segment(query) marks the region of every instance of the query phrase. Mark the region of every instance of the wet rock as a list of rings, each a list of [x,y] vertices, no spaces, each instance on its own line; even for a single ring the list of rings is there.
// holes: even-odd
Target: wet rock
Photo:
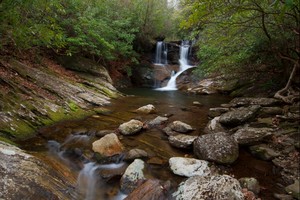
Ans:
[[[249,149],[250,149],[251,154],[260,159],[265,160],[271,160],[280,155],[281,154],[277,152],[272,149],[273,148],[268,147],[268,145],[264,144],[258,144],[260,145],[255,145],[250,147]]]
[[[169,199],[168,194],[168,190],[170,189],[171,185],[169,181],[163,183],[160,181],[156,179],[149,179],[137,188],[126,197],[125,200],[164,200]]]
[[[149,122],[148,125],[149,126],[151,127],[163,124],[164,123],[169,119],[166,117],[157,116],[157,117]]]
[[[154,105],[150,104],[143,106],[137,109],[136,112],[146,114],[155,113],[155,109]]]
[[[211,108],[209,109],[208,116],[212,118],[220,116],[220,115],[229,111],[229,108],[218,107],[216,108]]]
[[[244,196],[242,192],[242,188],[237,180],[227,175],[218,175],[216,176],[196,176],[192,177],[181,183],[177,191],[171,195],[176,199],[181,199],[185,200],[194,199],[217,199],[244,200]]]
[[[245,122],[255,116],[257,111],[260,109],[260,106],[252,106],[248,107],[242,107],[228,112],[221,115],[219,119],[219,122],[224,125],[227,126],[236,126]]]
[[[127,165],[123,164],[125,165],[123,165],[119,167],[114,168],[114,167],[109,168],[105,168],[105,165],[102,165],[101,169],[99,169],[99,174],[103,180],[104,179],[107,183],[114,181],[116,179],[118,179],[119,180],[124,173],[127,167]]]
[[[300,198],[300,189],[299,180],[296,180],[294,183],[286,187],[285,188],[286,192],[290,194],[295,198],[299,200]]]
[[[260,111],[259,112],[259,116],[262,117],[267,117],[272,116],[270,117],[277,115],[282,115],[283,113],[283,109],[279,107],[262,107]]]
[[[159,165],[163,165],[167,163],[167,161],[166,160],[159,157],[153,156],[155,157],[151,157],[147,162],[149,164]]]
[[[219,122],[220,117],[217,117],[213,118],[213,119],[209,121],[204,130],[205,133],[209,133],[209,134],[213,133],[222,132],[226,132],[226,128]]]
[[[251,145],[256,144],[260,142],[266,137],[272,135],[272,133],[273,129],[269,128],[259,128],[247,127],[243,127],[245,128],[238,129],[233,135],[234,139],[241,145]]]
[[[190,131],[194,130],[191,126],[183,122],[179,121],[173,121],[169,126],[171,129],[177,132],[185,133]]]
[[[114,130],[98,130],[100,131],[96,131],[95,134],[96,137],[102,137],[108,134],[113,133],[114,133]]]
[[[293,200],[294,199],[293,196],[285,194],[279,194],[275,193],[274,196],[276,199],[281,200]]]
[[[246,106],[253,105],[258,105],[266,107],[275,106],[273,105],[277,105],[281,102],[279,100],[272,98],[259,98],[243,97],[239,97],[237,98],[233,98],[235,99],[231,100],[229,104],[230,104],[234,107]]]
[[[250,177],[243,177],[245,178],[240,178],[239,180],[240,184],[242,187],[243,188],[247,188],[250,192],[251,190],[254,194],[258,195],[260,191],[260,186],[258,181],[257,180],[257,179]]]
[[[143,123],[141,121],[132,119],[128,122],[126,122],[120,125],[118,129],[119,129],[120,133],[124,135],[131,135],[136,133],[140,131],[143,127]]]
[[[127,160],[133,160],[137,158],[148,157],[148,153],[145,151],[141,149],[132,149],[128,152],[127,152],[124,159]]]
[[[220,132],[220,133],[202,135],[197,138],[194,142],[194,152],[196,156],[200,159],[216,162],[222,164],[230,164],[234,162],[238,157],[239,153],[238,145],[236,141],[234,140],[232,136],[230,136],[225,133]]]
[[[175,147],[182,148],[190,148],[192,145],[194,141],[197,137],[198,136],[193,136],[182,134],[176,134],[178,135],[169,136],[168,141],[169,139],[170,144]]]
[[[121,191],[126,194],[130,193],[136,188],[137,188],[142,181],[145,180],[144,173],[143,174],[144,166],[144,161],[143,161],[139,159],[135,159],[127,168],[120,181],[120,183]]]
[[[197,101],[194,101],[193,104],[195,106],[200,106],[198,107],[203,106],[203,104]]]
[[[98,153],[102,155],[103,156],[107,157],[115,155],[120,154],[122,153],[124,148],[120,141],[119,140],[116,134],[112,133],[107,135],[106,135],[100,139],[94,142],[93,141],[92,147],[93,151]]]
[[[181,176],[190,177],[198,175],[199,176],[206,176],[211,175],[212,172],[211,171],[207,161],[195,159],[193,158],[173,157],[169,159],[169,165],[173,173]]]
[[[171,136],[179,134],[178,133],[174,131],[169,127],[168,126],[164,128],[163,131],[166,135]]]
[[[75,184],[66,178],[61,176],[62,171],[58,172],[58,171],[51,168],[45,164],[39,159],[33,156],[28,154],[22,150],[16,147],[6,143],[0,141],[0,177],[1,175],[0,184],[0,199],[69,199],[73,199],[74,189],[72,185]],[[67,171],[63,173],[67,173]]]

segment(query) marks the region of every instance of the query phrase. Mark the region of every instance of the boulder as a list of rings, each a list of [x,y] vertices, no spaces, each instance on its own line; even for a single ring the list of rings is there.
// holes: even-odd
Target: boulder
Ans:
[[[194,130],[191,126],[183,122],[179,121],[173,121],[169,126],[171,129],[177,132],[185,133],[190,131]]]
[[[192,145],[194,141],[197,137],[198,136],[193,136],[182,134],[177,134],[175,135],[169,136],[168,139],[171,145],[175,147],[182,148],[190,148]]]
[[[155,113],[155,109],[154,105],[150,104],[143,106],[137,109],[136,112],[146,114]]]
[[[157,116],[157,117],[149,122],[148,125],[149,126],[151,127],[163,124],[164,123],[169,119],[166,117]]]
[[[260,144],[258,145],[250,146],[250,150],[251,154],[260,159],[265,160],[271,160],[280,155],[280,153],[276,152],[276,151],[269,147],[265,144]]]
[[[258,180],[252,177],[243,177],[245,178],[240,178],[239,180],[240,184],[242,187],[243,188],[247,188],[250,192],[251,190],[254,194],[258,195],[260,191],[260,186]]]
[[[162,130],[166,135],[171,136],[179,134],[178,133],[174,131],[168,126],[166,127]]]
[[[139,159],[135,159],[127,168],[120,181],[120,187],[122,192],[126,194],[128,194],[130,193],[142,183],[145,179],[143,171],[144,169],[144,161],[143,161]]]
[[[171,195],[175,198],[179,200],[202,199],[216,199],[244,200],[244,196],[242,192],[242,189],[239,182],[235,179],[227,175],[218,175],[216,176],[194,176],[188,179],[180,184],[178,190]]]
[[[256,106],[243,107],[239,108],[236,109],[225,113],[220,116],[219,121],[222,124],[226,126],[236,126],[245,122],[255,116],[257,111],[260,109],[260,106]]]
[[[128,152],[127,152],[124,159],[127,160],[133,160],[137,158],[148,157],[148,153],[145,151],[141,149],[132,149]]]
[[[143,124],[142,122],[138,120],[133,119],[128,122],[126,122],[120,125],[118,129],[119,130],[121,134],[126,135],[130,135],[134,134],[138,132],[143,128]]]
[[[272,133],[273,129],[269,128],[261,128],[247,127],[243,127],[245,128],[238,129],[233,135],[234,139],[241,145],[251,145],[256,144],[260,142],[266,137],[272,135]]]
[[[39,159],[12,145],[0,141],[0,177],[1,175],[0,184],[0,199],[70,199],[75,199],[73,195],[75,191],[73,186],[74,182],[66,178],[67,176],[71,177],[67,170],[60,166],[55,166],[58,168],[56,169],[51,168]],[[63,177],[62,174],[66,174],[66,177]]]
[[[164,183],[156,179],[150,179],[148,180],[138,187],[125,198],[125,200],[164,200],[169,199],[168,194],[168,190],[169,190],[171,185],[169,181],[168,181]]]
[[[190,177],[198,175],[199,176],[207,176],[212,174],[210,173],[212,173],[207,161],[195,159],[193,158],[173,157],[169,159],[169,165],[173,173],[181,176]]]
[[[286,192],[290,194],[295,198],[299,200],[300,198],[300,189],[299,180],[296,180],[294,183],[286,187],[285,188]]]
[[[209,109],[208,116],[212,118],[220,116],[220,115],[229,111],[229,108],[218,107],[216,108],[211,108]]]
[[[260,111],[259,112],[259,117],[272,117],[278,115],[282,115],[283,113],[283,109],[279,107],[262,107]]]
[[[233,138],[233,137],[222,132],[218,132],[220,133],[202,135],[197,138],[194,142],[193,146],[194,152],[195,155],[200,159],[211,161],[222,164],[231,164],[238,158],[239,152],[238,144]]]
[[[237,98],[233,98],[235,99],[231,100],[229,104],[230,104],[234,107],[246,106],[253,105],[258,105],[266,107],[271,106],[277,105],[281,102],[279,100],[272,98],[261,98],[243,97],[239,97]]]
[[[93,141],[92,147],[93,151],[97,153],[101,154],[101,156],[109,157],[115,155],[120,154],[123,152],[124,148],[120,141],[119,140],[116,134],[112,133],[107,135],[106,135],[100,139],[94,142]]]
[[[219,122],[220,117],[217,117],[213,118],[213,119],[209,121],[204,130],[205,133],[213,133],[222,132],[226,132],[226,128]]]

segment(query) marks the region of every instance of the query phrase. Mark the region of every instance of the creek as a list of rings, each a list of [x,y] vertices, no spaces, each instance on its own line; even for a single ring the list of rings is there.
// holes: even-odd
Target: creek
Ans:
[[[168,122],[179,120],[189,124],[196,129],[190,135],[201,135],[209,119],[207,115],[209,108],[219,106],[220,104],[229,102],[231,100],[226,96],[217,95],[201,96],[190,95],[177,91],[165,91],[165,92],[142,88],[134,88],[121,91],[128,96],[115,100],[109,105],[98,110],[98,114],[93,115],[82,119],[63,121],[47,127],[39,129],[36,137],[19,143],[23,149],[28,150],[34,155],[40,158],[66,176],[72,179],[77,192],[75,196],[79,199],[95,200],[98,199],[122,199],[126,196],[119,191],[119,185],[120,175],[110,179],[104,179],[103,176],[107,171],[116,170],[121,170],[127,167],[131,163],[122,160],[122,156],[109,160],[98,163],[93,159],[92,142],[100,138],[95,135],[104,130],[108,130],[115,131],[119,125],[134,118],[144,122],[151,120],[157,116],[169,115]],[[172,147],[169,143],[167,137],[162,131],[157,128],[143,130],[140,134],[129,136],[119,136],[121,142],[125,147],[127,151],[134,148],[138,148],[146,151],[150,156],[144,159],[146,166],[146,178],[156,178],[162,180],[170,180],[176,190],[177,185],[185,178],[173,174],[168,166],[168,162],[169,158],[177,156],[184,157],[193,157],[193,150],[184,150]],[[238,160],[231,166],[217,166],[222,172],[233,175],[237,178],[244,177],[254,177],[258,179],[263,190],[262,195],[263,199],[269,199],[270,195],[279,189],[274,180],[278,177],[274,175],[271,163],[255,159],[245,149],[240,149],[240,155]],[[145,115],[133,112],[135,109],[148,104],[152,104],[156,107],[157,113]],[[197,106],[192,103],[195,101],[201,102],[202,106]]]

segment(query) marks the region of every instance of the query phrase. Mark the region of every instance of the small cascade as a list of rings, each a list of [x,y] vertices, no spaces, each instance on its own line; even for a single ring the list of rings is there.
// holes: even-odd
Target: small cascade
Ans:
[[[159,88],[155,90],[164,91],[168,91],[177,90],[176,79],[178,76],[186,70],[194,66],[189,65],[188,62],[189,50],[190,48],[189,41],[182,41],[182,43],[180,47],[180,57],[179,61],[180,65],[179,71],[175,74],[174,75],[173,71],[170,79],[165,87]]]
[[[168,52],[167,45],[162,41],[158,41],[156,45],[155,59],[154,64],[159,65],[163,65],[167,64],[167,56]]]

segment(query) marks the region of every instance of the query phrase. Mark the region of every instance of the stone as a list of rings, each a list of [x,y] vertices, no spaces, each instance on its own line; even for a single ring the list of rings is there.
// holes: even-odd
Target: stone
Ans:
[[[241,145],[251,145],[259,143],[266,137],[272,135],[272,133],[273,129],[269,128],[258,128],[248,127],[244,127],[242,128],[237,130],[233,135],[234,139]]]
[[[168,192],[169,188],[170,190],[171,185],[170,181],[168,181],[164,183],[162,181],[155,179],[150,179],[146,181],[143,184],[138,187],[125,198],[125,200],[164,200],[169,199]]]
[[[294,183],[286,187],[285,188],[286,192],[289,194],[290,194],[295,198],[299,200],[300,198],[300,189],[299,180],[296,180]]]
[[[260,144],[258,145],[250,146],[249,149],[251,153],[251,154],[260,159],[268,161],[274,159],[274,158],[279,156],[281,154],[271,149],[273,148],[268,147],[268,145],[264,144]]]
[[[222,132],[217,133],[201,135],[195,140],[193,145],[194,153],[198,159],[211,161],[222,164],[232,164],[238,157],[239,153],[239,149],[238,144],[233,138],[233,137]]]
[[[203,104],[197,101],[194,101],[193,104],[195,106],[200,106],[198,107],[203,106]]]
[[[183,122],[179,121],[173,121],[169,126],[171,129],[177,132],[184,133],[194,130],[191,126]]]
[[[112,133],[107,135],[106,135],[98,140],[94,142],[93,141],[92,147],[93,151],[97,153],[101,154],[101,156],[109,157],[115,155],[120,154],[123,152],[124,148],[120,141],[119,140],[116,134]]]
[[[260,110],[258,115],[261,117],[272,117],[278,115],[282,115],[283,113],[283,109],[279,107],[262,107],[261,110]]]
[[[220,116],[219,121],[222,124],[226,126],[236,126],[243,123],[252,118],[256,115],[257,112],[260,108],[260,106],[251,106],[247,107],[242,107],[225,113]]]
[[[260,191],[260,186],[258,180],[252,177],[243,177],[245,178],[240,178],[239,181],[242,188],[247,188],[250,192],[251,190],[254,194],[258,195]]]
[[[184,134],[176,134],[178,135],[169,136],[168,139],[171,145],[175,147],[182,148],[190,148],[192,145],[194,141],[197,137],[198,136],[192,136]]]
[[[178,133],[174,131],[168,126],[166,127],[162,130],[166,135],[171,136],[179,134]]]
[[[128,122],[126,122],[120,125],[118,129],[119,130],[121,134],[126,135],[130,135],[134,134],[138,132],[143,128],[143,124],[142,122],[138,120],[133,119]]]
[[[150,104],[143,106],[137,109],[136,112],[146,114],[155,113],[155,109],[154,105]]]
[[[215,176],[194,176],[181,183],[177,191],[172,194],[173,198],[177,200],[203,199],[216,199],[244,200],[244,196],[242,192],[242,188],[237,180],[227,175],[217,175]]]
[[[188,177],[197,176],[195,175],[202,176],[208,176],[212,174],[212,173],[209,166],[208,167],[209,163],[207,161],[195,159],[194,158],[174,157],[173,157],[169,159],[169,165],[173,173],[177,175]]]
[[[108,134],[113,133],[115,132],[112,130],[100,130],[95,132],[95,136],[100,137],[102,137]]]
[[[276,199],[281,200],[293,200],[294,199],[293,196],[285,194],[279,194],[275,193],[274,196]]]
[[[148,153],[145,151],[141,149],[132,149],[128,152],[127,152],[124,159],[127,160],[133,160],[137,158],[148,157]]]
[[[70,177],[73,175],[62,165],[56,164],[55,169],[50,167],[37,158],[27,153],[19,148],[1,141],[0,142],[0,177],[1,175],[0,184],[0,199],[63,199],[70,200],[75,198],[73,195],[75,191],[73,185],[76,184]],[[62,176],[63,173],[66,176]]]
[[[148,126],[151,126],[149,127],[160,125],[164,123],[169,119],[166,117],[157,116],[155,119],[151,120],[148,124]]]
[[[229,104],[230,104],[234,107],[246,106],[253,105],[258,105],[266,107],[275,106],[273,105],[277,105],[281,102],[279,100],[272,98],[261,98],[243,97],[239,97],[237,98],[233,98],[235,99],[231,100]]]
[[[226,128],[219,122],[220,117],[217,117],[213,118],[213,119],[209,121],[204,130],[205,133],[211,133],[209,134],[213,133],[222,132],[226,132]]]
[[[212,118],[220,116],[220,115],[229,111],[229,108],[218,107],[216,108],[211,108],[209,109],[208,116]]]
[[[127,168],[120,181],[120,187],[122,192],[126,194],[127,194],[131,193],[134,189],[138,187],[141,182],[145,180],[145,177],[143,171],[145,166],[144,161],[143,161],[139,159],[135,159]]]

